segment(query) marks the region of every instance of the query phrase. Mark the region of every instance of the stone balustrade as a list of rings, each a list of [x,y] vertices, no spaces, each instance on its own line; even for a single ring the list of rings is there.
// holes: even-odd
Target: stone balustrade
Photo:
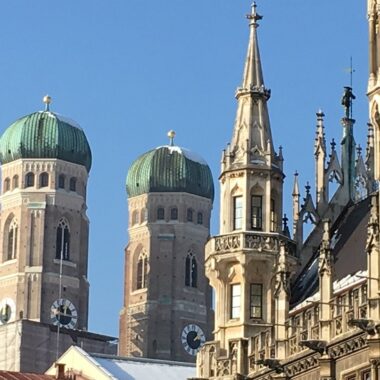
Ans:
[[[231,233],[213,237],[207,242],[206,249],[206,258],[215,254],[221,254],[233,252],[240,250],[247,251],[254,251],[258,253],[264,253],[275,254],[279,252],[280,244],[284,242],[288,254],[292,256],[296,257],[296,243],[282,234],[274,233],[265,233],[257,231],[251,231],[249,232]]]

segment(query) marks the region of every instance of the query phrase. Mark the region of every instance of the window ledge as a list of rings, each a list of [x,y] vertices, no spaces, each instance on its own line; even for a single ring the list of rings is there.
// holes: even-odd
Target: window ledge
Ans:
[[[62,265],[65,266],[75,268],[77,267],[77,264],[67,260],[62,260]],[[56,264],[60,265],[61,260],[57,259],[55,259],[52,261]]]
[[[147,290],[146,286],[145,288],[134,290],[130,293],[133,295],[134,295],[146,292]]]
[[[17,262],[17,261],[16,257],[15,259],[7,260],[0,264],[0,267],[7,266],[7,265],[11,265]]]

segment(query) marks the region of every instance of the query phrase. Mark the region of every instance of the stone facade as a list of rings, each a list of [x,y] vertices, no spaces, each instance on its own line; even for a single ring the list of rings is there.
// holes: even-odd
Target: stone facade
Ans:
[[[379,38],[380,3],[375,0],[368,0],[368,9],[370,32],[370,64],[369,95],[371,123],[368,127],[368,143],[365,157],[357,150],[353,133],[355,121],[352,117],[352,88],[345,87],[342,102],[345,112],[341,122],[343,129],[340,158],[333,140],[329,156],[326,147],[323,111],[317,112],[317,127],[315,144],[316,190],[315,202],[308,183],[302,205],[297,173],[294,180],[293,199],[293,238],[291,238],[286,216],[282,217],[282,154],[274,152],[267,107],[270,92],[264,85],[256,32],[260,17],[254,4],[250,16],[250,39],[242,86],[237,91],[237,115],[232,140],[223,154],[220,182],[221,198],[220,235],[210,239],[206,246],[206,274],[215,291],[216,300],[214,340],[206,343],[197,356],[197,379],[233,380],[242,379],[326,379],[380,379],[380,294],[379,193],[376,185],[380,179],[380,119],[378,114],[380,53]],[[314,227],[306,237],[303,228],[306,222],[311,222]],[[329,188],[331,181],[338,183],[334,192]]]

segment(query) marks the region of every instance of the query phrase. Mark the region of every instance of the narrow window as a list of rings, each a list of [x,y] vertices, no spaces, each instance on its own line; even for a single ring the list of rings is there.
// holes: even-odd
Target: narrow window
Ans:
[[[203,224],[203,216],[202,212],[198,212],[197,217],[197,224]]]
[[[45,173],[41,173],[39,177],[39,186],[40,188],[45,187],[49,186],[48,185],[49,180],[49,176],[48,173],[44,172]]]
[[[65,177],[62,173],[60,176],[59,174],[58,181],[58,188],[63,189],[65,188]]]
[[[188,252],[185,262],[185,286],[196,288],[197,286],[197,262],[195,257],[191,250]]]
[[[192,222],[193,220],[193,211],[190,207],[188,210],[187,208],[187,221]]]
[[[271,230],[272,232],[276,232],[277,230],[277,215],[275,209],[275,203],[274,199],[271,199],[271,209],[270,213],[271,219]]]
[[[19,187],[19,179],[18,175],[15,175],[14,177],[13,175],[12,184],[13,189],[15,189]]]
[[[157,210],[157,220],[164,220],[165,218],[165,212],[164,208],[160,207]]]
[[[170,215],[170,219],[173,220],[178,220],[178,209],[175,207],[174,206],[171,210]]]
[[[135,210],[134,212],[133,210],[132,217],[132,225],[138,224],[139,220],[139,215],[137,210]]]
[[[4,188],[3,192],[6,192],[10,190],[10,179],[8,178],[7,177],[4,181]]]
[[[144,222],[148,220],[148,212],[147,208],[143,208],[141,212],[141,222]]]
[[[69,188],[71,192],[72,191],[75,192],[76,190],[76,185],[77,181],[75,177],[71,177],[73,178],[70,178]]]
[[[230,302],[231,306],[230,313],[231,319],[236,319],[240,317],[240,297],[241,293],[240,284],[232,284],[231,287],[231,297]]]
[[[243,212],[242,205],[243,207],[242,200],[242,196],[237,196],[233,198],[233,229],[236,230],[242,229]]]
[[[25,186],[26,188],[31,187],[35,186],[34,185],[34,174],[30,172],[26,174],[25,179]]]
[[[262,319],[262,284],[251,284],[250,287],[250,318],[261,319]]]
[[[58,224],[57,228],[56,243],[56,259],[69,260],[70,260],[70,233],[68,223],[63,219],[61,219]]]
[[[253,230],[261,230],[262,228],[262,197],[260,196],[252,196],[251,199],[251,226]]]
[[[147,284],[147,257],[145,253],[141,253],[139,257],[137,264],[137,282],[136,287],[137,289],[141,289],[146,288]]]
[[[7,260],[11,260],[16,258],[17,256],[17,248],[18,230],[18,226],[16,220],[13,220],[10,225],[8,233],[8,245]]]

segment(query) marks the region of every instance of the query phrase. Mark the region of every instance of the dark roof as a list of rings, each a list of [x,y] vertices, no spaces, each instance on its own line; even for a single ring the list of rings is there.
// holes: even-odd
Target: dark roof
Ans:
[[[367,268],[367,257],[365,248],[367,235],[367,226],[370,210],[370,197],[367,198],[355,204],[348,206],[342,213],[330,230],[332,248],[332,252],[335,260],[335,267],[334,280],[340,280],[346,276]],[[319,252],[318,248],[313,254],[309,262],[300,274],[292,287],[291,307],[296,305],[312,295],[317,291],[319,286],[318,265],[318,258]]]
[[[55,376],[46,375],[29,373],[12,372],[8,371],[0,371],[0,380],[50,380],[55,379]]]

